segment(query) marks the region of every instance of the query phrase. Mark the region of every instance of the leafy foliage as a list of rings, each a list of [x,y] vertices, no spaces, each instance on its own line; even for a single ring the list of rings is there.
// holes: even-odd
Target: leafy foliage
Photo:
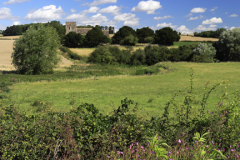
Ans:
[[[238,28],[236,28],[234,29],[222,32],[219,38],[219,41],[215,44],[216,50],[217,48],[217,53],[216,57],[221,61],[240,61],[240,45],[239,47],[240,41],[240,29]]]
[[[146,56],[144,51],[145,50],[139,49],[137,50],[132,53],[131,60],[131,65],[145,65],[146,61]]]
[[[64,41],[64,46],[72,48],[80,47],[83,43],[83,36],[81,34],[74,32],[69,32],[66,36],[65,34]]]
[[[152,40],[149,38],[154,36],[154,31],[148,27],[144,27],[140,29],[138,29],[137,28],[136,33],[139,40],[139,43],[149,43],[151,42],[148,42]]]
[[[131,35],[135,37],[137,37],[135,30],[134,31],[131,27],[127,26],[122,26],[124,27],[121,27],[117,33],[112,37],[112,44],[120,44],[121,40],[122,40],[126,37],[130,36]]]
[[[203,31],[199,33],[198,32],[194,32],[194,36],[203,37],[204,37],[219,38],[221,33],[227,30],[224,28],[219,28],[215,31]]]
[[[155,31],[154,39],[154,43],[156,44],[169,45],[173,45],[173,42],[179,41],[180,39],[180,38],[179,34],[175,31],[173,31],[173,29],[169,27],[165,27],[161,29]]]
[[[200,43],[193,51],[193,61],[204,62],[214,62],[214,59],[213,59],[216,55],[216,50],[211,44],[207,43]],[[197,57],[202,58],[202,61],[198,60],[196,60]]]
[[[69,58],[76,60],[82,60],[82,57],[79,55],[73,52],[68,48],[63,46],[60,46],[59,48],[62,52],[66,52],[67,53]]]
[[[120,42],[121,45],[128,45],[135,46],[136,44],[137,42],[138,44],[138,38],[133,36],[134,35],[129,35],[131,36],[128,36],[122,39]]]
[[[85,44],[87,44],[89,46],[94,47],[104,43],[108,43],[110,42],[109,38],[105,35],[103,34],[102,30],[98,27],[94,27],[92,30],[88,31],[85,37]]]
[[[12,62],[15,67],[20,74],[42,74],[53,73],[53,69],[55,65],[57,65],[60,59],[59,58],[57,52],[58,47],[59,48],[60,44],[59,40],[58,35],[55,29],[51,27],[45,27],[42,25],[37,29],[33,28],[35,27],[30,27],[25,34],[15,41],[14,46],[14,51],[12,55],[13,60]]]
[[[163,46],[159,47],[160,46],[152,46],[148,45],[150,46],[145,47],[144,52],[145,50],[146,60],[146,64],[150,66],[151,65],[153,65],[159,62],[166,61],[168,60],[168,56],[170,55],[170,51],[167,47]]]

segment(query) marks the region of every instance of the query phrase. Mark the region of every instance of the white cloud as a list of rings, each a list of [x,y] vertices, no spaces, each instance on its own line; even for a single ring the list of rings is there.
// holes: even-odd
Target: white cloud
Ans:
[[[212,12],[218,8],[219,7],[215,7],[209,11],[213,11]]]
[[[100,14],[100,13],[95,15],[94,15],[91,17],[89,17],[84,14],[73,14],[69,16],[66,18],[64,19],[68,20],[72,20],[77,22],[77,25],[94,25],[92,26],[103,24],[101,23],[106,22],[108,21],[107,17]]]
[[[75,9],[71,9],[71,12],[74,13],[77,11]]]
[[[97,7],[93,6],[95,7],[91,7],[87,10],[82,11],[81,14],[94,13],[95,13],[101,8]]]
[[[202,22],[203,25],[209,24],[222,23],[223,23],[222,19],[220,17],[218,18],[214,17],[210,19],[208,19]]]
[[[197,17],[191,17],[187,20],[192,20],[201,19],[204,17],[201,15]]]
[[[193,34],[193,31],[189,29],[184,25],[181,25],[181,26],[177,28],[177,31],[182,33],[183,34]]]
[[[202,13],[206,11],[206,8],[194,8],[189,12],[194,13]]]
[[[151,0],[147,0],[149,1],[140,1],[137,6],[138,7],[133,7],[131,11],[143,11],[148,13],[146,14],[154,14],[155,10],[159,9],[163,6],[160,5],[160,2]]]
[[[225,12],[225,14],[228,14],[228,12]]]
[[[228,28],[228,26],[223,26],[224,28]]]
[[[175,18],[169,15],[168,16],[160,17],[154,17],[155,20],[164,19],[171,18]]]
[[[231,30],[237,27],[232,27],[228,30]]]
[[[95,6],[108,3],[117,3],[117,0],[94,0],[94,2],[90,3],[89,6]]]
[[[60,5],[57,9],[55,5],[50,5],[48,6],[44,6],[44,7],[34,11],[28,13],[26,17],[23,19],[34,21],[41,22],[45,22],[54,20],[61,19],[63,14],[64,14],[63,10]]]
[[[4,8],[0,8],[0,19],[15,20],[20,19],[17,17],[12,16],[11,9],[10,8],[2,7]]]
[[[136,15],[131,13],[122,13],[124,14],[116,15],[114,18],[114,20],[117,21],[124,21],[133,20],[131,19],[135,18]]]
[[[22,24],[18,21],[14,21],[12,25],[12,26],[14,25],[18,25]]]
[[[233,14],[228,17],[238,17],[238,15],[237,14]]]
[[[177,28],[177,25],[172,25],[172,23],[168,23],[168,24],[164,22],[165,23],[157,24],[156,27],[166,27]]]
[[[10,0],[6,2],[3,2],[3,5],[6,5],[18,3],[22,3],[28,1],[32,1],[30,0]]]
[[[139,24],[139,18],[134,18],[134,19],[126,21],[124,23],[125,26],[138,26]]]
[[[203,26],[205,25],[200,25],[196,28],[193,30],[207,31],[212,30],[216,30],[217,25],[212,25],[212,23],[209,27]]]
[[[194,14],[191,13],[187,15],[184,17],[189,17]]]
[[[115,5],[114,6],[110,6],[102,9],[98,12],[103,13],[107,13],[115,15],[118,14],[121,9],[121,8]]]

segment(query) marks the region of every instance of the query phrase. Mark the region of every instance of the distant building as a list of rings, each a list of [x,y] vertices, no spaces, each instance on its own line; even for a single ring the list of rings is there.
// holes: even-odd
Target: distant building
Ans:
[[[66,30],[66,36],[69,32],[73,32],[80,33],[82,35],[86,35],[88,31],[89,31],[93,28],[77,28],[76,21],[74,22],[66,22],[65,26]],[[103,34],[109,37],[109,30],[102,30]]]

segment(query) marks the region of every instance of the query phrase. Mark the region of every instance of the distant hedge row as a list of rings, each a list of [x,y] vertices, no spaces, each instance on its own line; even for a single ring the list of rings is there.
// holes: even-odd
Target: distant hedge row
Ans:
[[[144,50],[141,49],[131,52],[131,49],[127,49],[121,50],[116,46],[102,46],[98,47],[95,51],[92,52],[88,60],[88,62],[93,63],[99,63],[116,64],[137,65],[149,65],[147,66],[153,65],[159,62],[166,61],[178,62],[179,61],[193,61],[194,58],[193,51],[197,46],[197,44],[193,44],[195,45],[187,45],[181,46],[178,48],[169,49],[165,46],[150,46],[150,45],[144,48]]]

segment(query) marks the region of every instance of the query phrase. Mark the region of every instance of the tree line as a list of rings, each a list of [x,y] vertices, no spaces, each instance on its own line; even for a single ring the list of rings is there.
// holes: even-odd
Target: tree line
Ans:
[[[215,31],[203,31],[199,33],[198,32],[194,32],[194,36],[201,37],[217,38],[219,38],[221,33],[227,30],[224,28],[219,28]]]

